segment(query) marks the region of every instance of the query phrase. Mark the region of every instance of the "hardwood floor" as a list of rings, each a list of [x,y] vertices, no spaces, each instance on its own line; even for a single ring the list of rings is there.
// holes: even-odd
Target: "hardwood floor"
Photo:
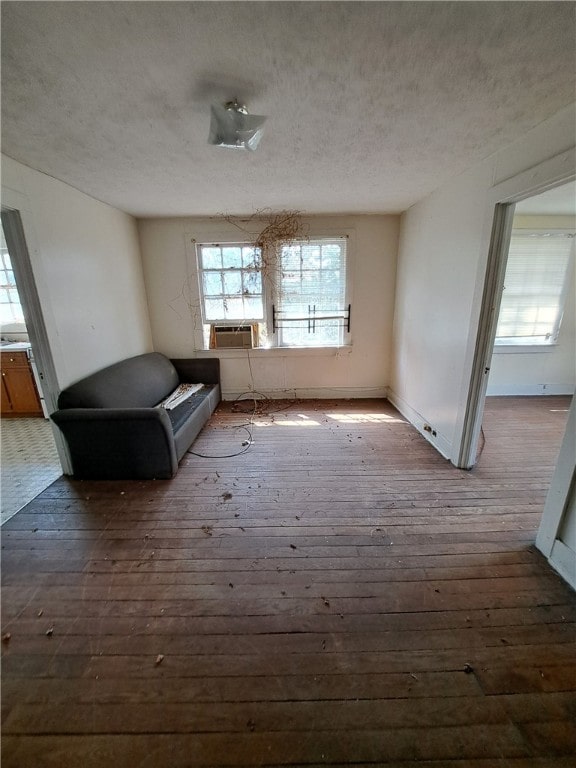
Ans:
[[[175,480],[152,482],[84,482],[59,480],[2,527],[3,768],[137,766],[145,767],[375,764],[401,766],[500,768],[573,765],[576,752],[576,596],[535,550],[533,542],[567,416],[568,398],[489,398],[484,425],[485,444],[477,467],[471,473],[454,469],[385,401],[311,401],[255,416],[253,428],[236,429],[252,416],[223,405],[192,448],[212,456],[238,452],[251,430],[255,441],[244,455],[216,460],[187,455]]]

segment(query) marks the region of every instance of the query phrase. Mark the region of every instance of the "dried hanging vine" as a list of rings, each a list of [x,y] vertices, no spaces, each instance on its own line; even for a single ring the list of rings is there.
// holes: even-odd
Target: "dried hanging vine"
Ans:
[[[253,264],[247,266],[261,272],[263,277],[275,288],[277,281],[280,246],[289,245],[298,240],[308,240],[308,226],[303,223],[300,211],[283,210],[275,213],[267,209],[262,209],[247,217],[234,216],[227,214],[220,214],[212,219],[231,224],[243,233],[242,242],[252,245],[255,251]],[[175,305],[181,300],[186,304],[192,321],[193,332],[203,328],[200,300],[195,289],[196,275],[188,275],[179,294],[168,305],[181,318]]]
[[[244,218],[228,215],[220,216],[223,220],[241,230],[260,253],[260,259],[254,266],[260,268],[264,276],[273,282],[277,267],[279,247],[283,245],[289,245],[297,240],[308,240],[308,228],[302,220],[301,213],[297,211],[285,210],[277,212],[270,212],[265,209],[257,211],[249,217]],[[263,222],[263,227],[257,235],[253,233]]]
[[[279,244],[289,244],[298,239],[305,239],[307,236],[300,212],[296,211],[282,211],[275,214],[270,214],[267,218],[267,223],[258,236],[254,244],[261,249],[263,254],[272,250],[277,250]]]

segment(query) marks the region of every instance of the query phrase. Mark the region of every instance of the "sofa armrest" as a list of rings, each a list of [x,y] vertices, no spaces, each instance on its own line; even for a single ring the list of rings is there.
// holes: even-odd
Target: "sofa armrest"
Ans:
[[[92,408],[69,408],[54,412],[51,417],[65,436],[71,456],[74,476],[87,479],[130,479],[169,478],[175,474],[178,466],[171,423],[167,412],[160,408],[124,408],[114,409]]]
[[[220,384],[220,360],[217,358],[189,358],[187,359],[171,359],[171,362],[174,366],[182,383]]]

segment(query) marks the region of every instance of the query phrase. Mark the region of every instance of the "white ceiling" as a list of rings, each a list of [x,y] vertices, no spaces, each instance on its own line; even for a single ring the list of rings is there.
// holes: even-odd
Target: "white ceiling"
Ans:
[[[574,100],[574,3],[570,2],[309,2],[2,2],[2,152],[116,207],[139,216],[245,214],[267,208],[319,213],[400,212],[475,162],[506,145]],[[245,102],[251,112],[269,116],[262,142],[255,154],[207,145],[210,104],[235,97]]]

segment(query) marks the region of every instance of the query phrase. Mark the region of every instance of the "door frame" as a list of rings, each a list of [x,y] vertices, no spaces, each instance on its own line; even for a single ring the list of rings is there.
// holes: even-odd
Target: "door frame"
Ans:
[[[17,289],[22,305],[26,327],[30,341],[46,407],[49,414],[58,409],[59,384],[34,274],[20,210],[10,207],[3,202],[1,209],[1,219],[15,277]],[[72,474],[72,468],[68,450],[59,430],[54,428],[51,422],[55,443],[64,474]]]
[[[483,290],[466,404],[456,466],[463,469],[470,469],[475,465],[481,428],[502,293],[515,203],[572,181],[576,179],[576,149],[571,149],[502,182],[488,192],[487,209],[491,218],[491,232],[483,281]]]

